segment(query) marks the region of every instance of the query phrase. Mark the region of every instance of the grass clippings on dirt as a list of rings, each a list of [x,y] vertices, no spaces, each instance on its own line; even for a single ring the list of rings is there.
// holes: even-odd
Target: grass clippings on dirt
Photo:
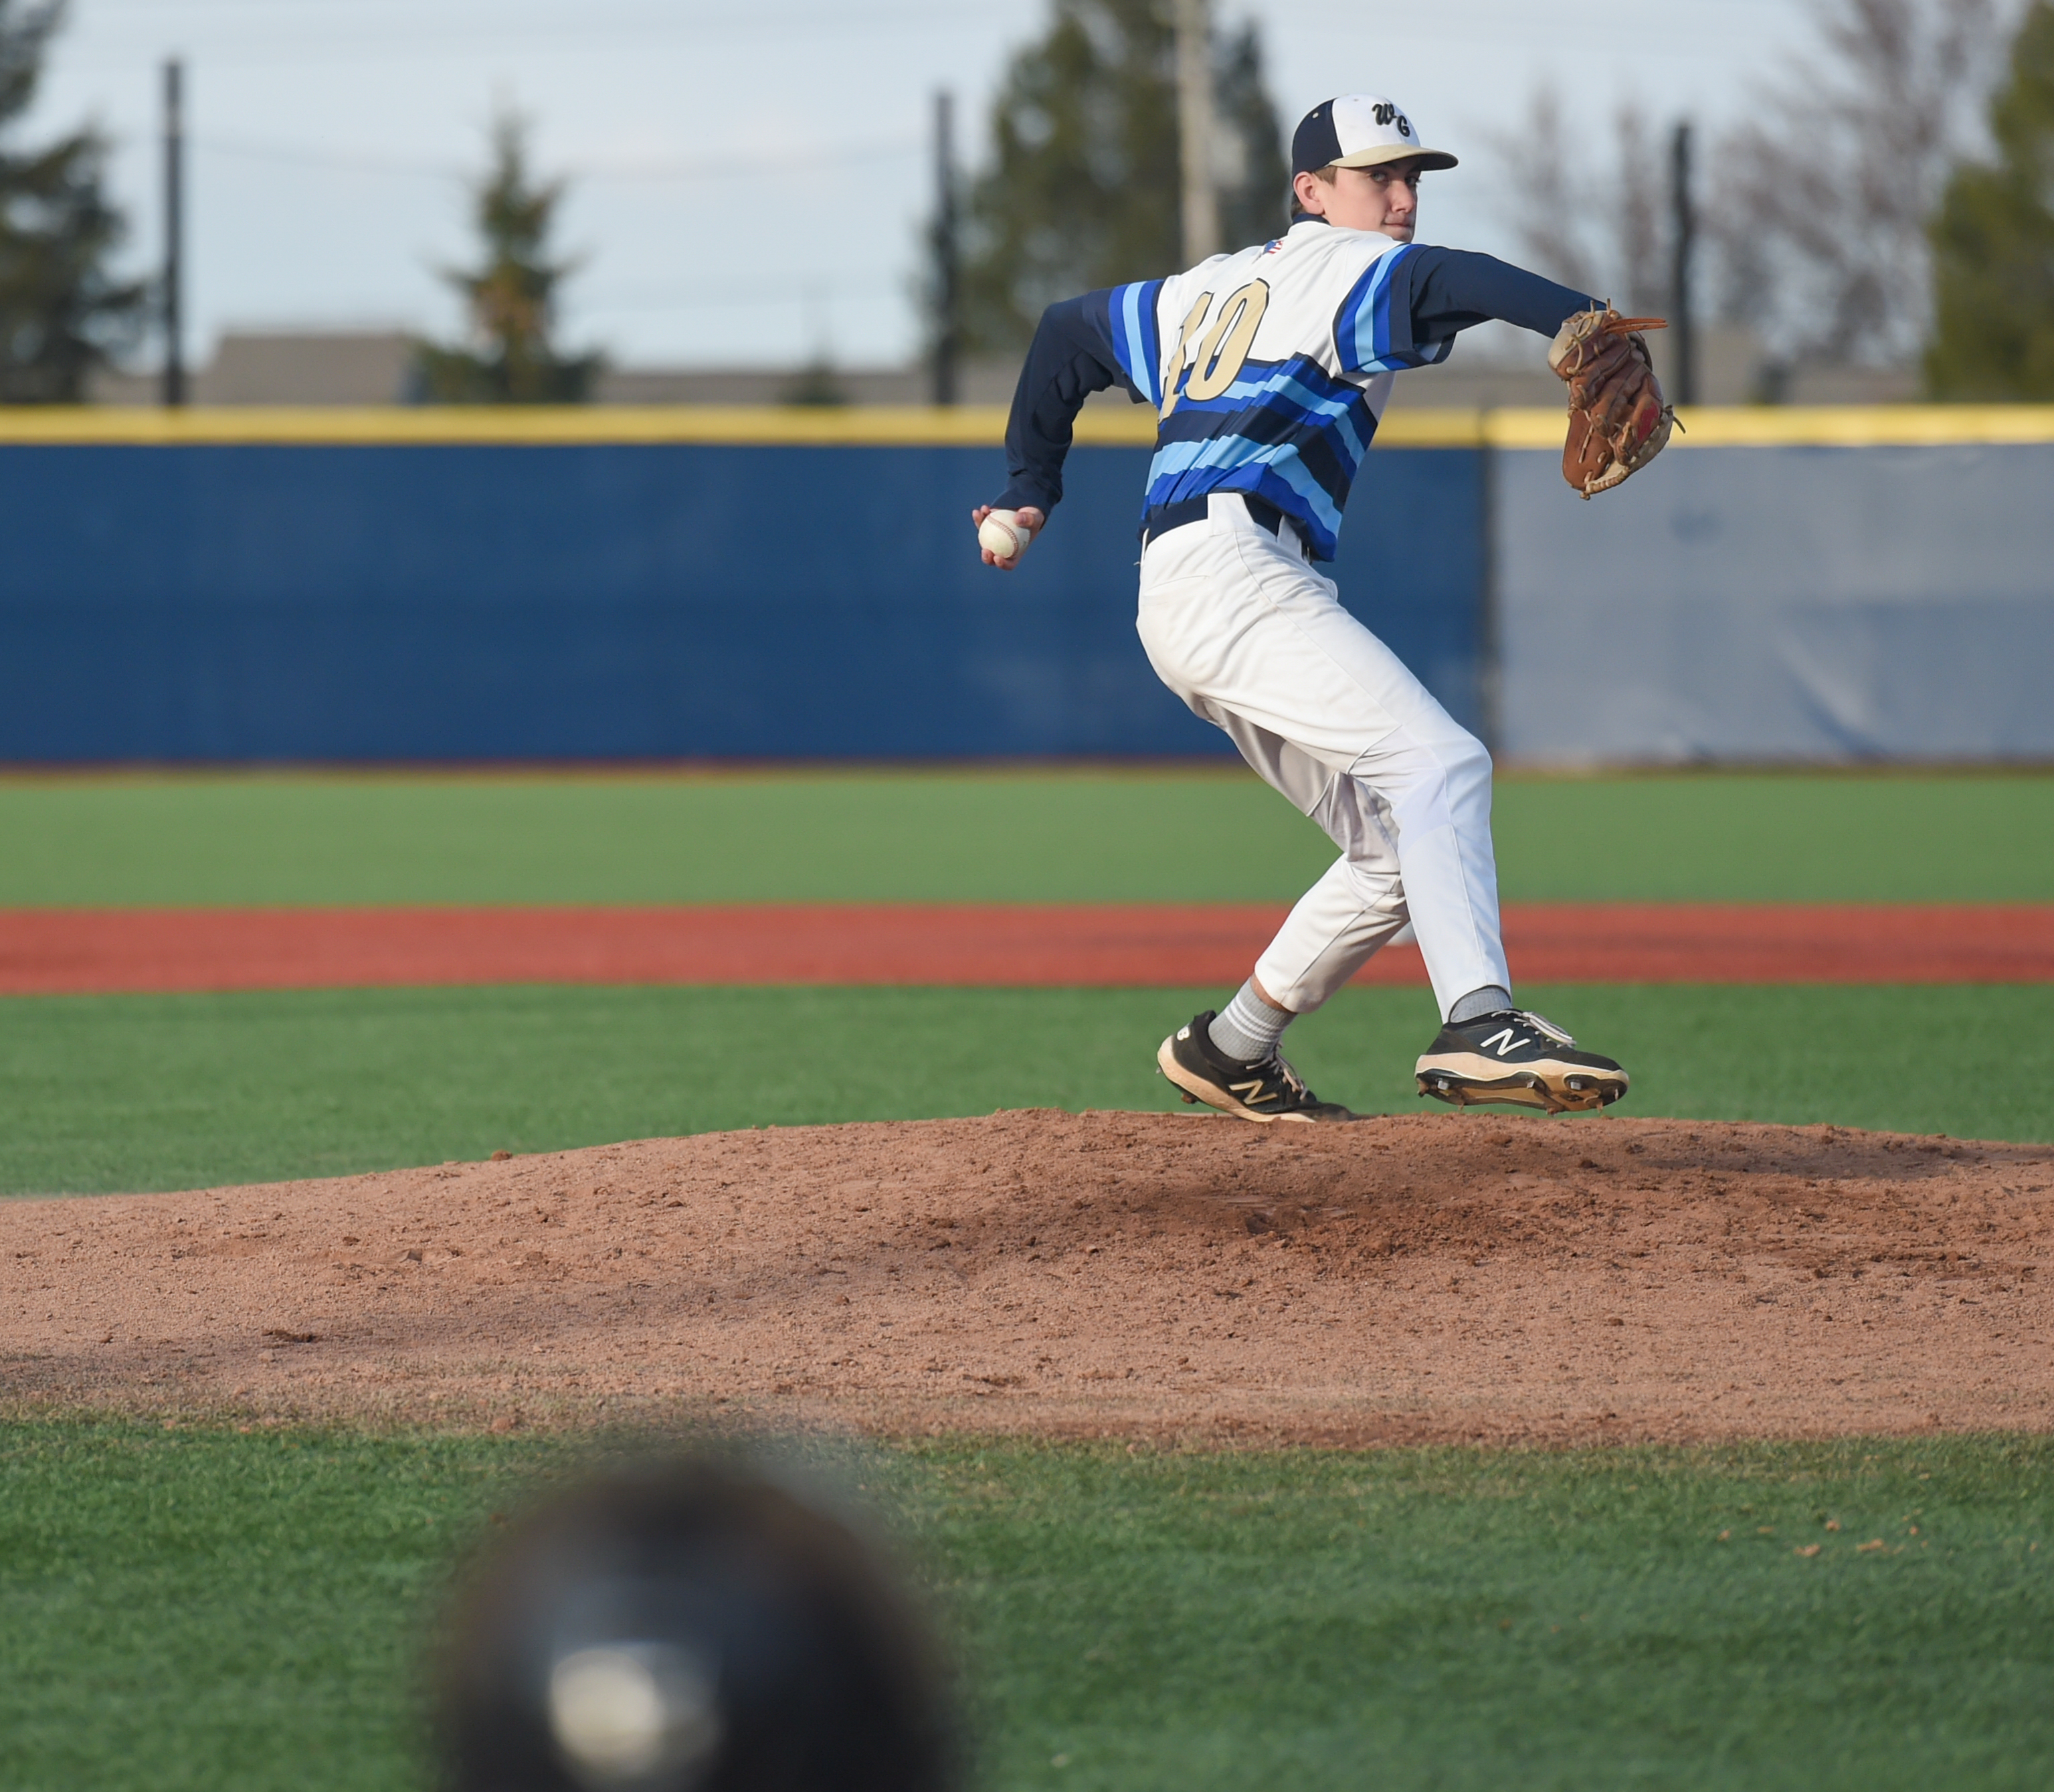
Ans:
[[[1686,1450],[1130,1452],[1119,1447],[957,1441],[915,1447],[812,1447],[906,1538],[962,1658],[980,1787],[1190,1792],[1261,1786],[1495,1788],[2008,1789],[2043,1785],[2054,1757],[2054,1444],[2044,1439],[1954,1438]],[[38,1419],[0,1428],[0,1713],[10,1792],[148,1785],[166,1792],[399,1792],[427,1785],[419,1700],[422,1636],[459,1554],[541,1477],[571,1473],[580,1448],[561,1438],[447,1436]]]

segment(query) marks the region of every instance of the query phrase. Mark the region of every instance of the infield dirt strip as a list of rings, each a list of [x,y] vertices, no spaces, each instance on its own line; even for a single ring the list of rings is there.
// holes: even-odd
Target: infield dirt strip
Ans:
[[[1287,1129],[1182,1115],[1027,1111],[979,1119],[749,1131],[311,1182],[170,1195],[0,1203],[0,1392],[18,1400],[263,1416],[384,1416],[502,1425],[679,1412],[900,1432],[955,1429],[1332,1441],[1671,1440],[2048,1426],[2054,1416],[2054,1148],[1809,1128],[1636,1120],[1548,1123],[1430,1114]]]
[[[660,908],[0,910],[0,994],[514,983],[831,984],[1116,987],[1238,983],[1287,912],[1281,906],[1214,904],[757,904]],[[1525,982],[1763,983],[2054,983],[2054,904],[1513,904],[1504,908],[1505,938],[1516,974]],[[1424,985],[1418,948],[1396,945],[1370,960],[1358,982]]]

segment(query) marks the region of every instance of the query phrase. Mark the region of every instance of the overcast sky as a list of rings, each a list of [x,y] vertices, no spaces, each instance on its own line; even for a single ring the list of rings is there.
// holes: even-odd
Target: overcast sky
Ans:
[[[224,328],[380,325],[450,333],[457,310],[435,270],[470,253],[463,175],[481,163],[484,128],[501,98],[533,114],[542,167],[573,176],[562,242],[584,260],[566,293],[567,335],[629,364],[797,362],[825,345],[844,365],[900,361],[918,337],[909,287],[931,183],[924,144],[934,91],[958,94],[970,160],[982,158],[989,102],[1010,53],[1046,25],[1038,0],[75,0],[28,134],[32,137],[95,118],[116,142],[112,183],[136,225],[128,255],[138,266],[157,254],[159,66],[170,53],[186,58],[191,137],[188,355],[203,361]],[[1650,0],[1612,15],[1617,42],[1594,69],[1579,17],[1527,0],[1214,1],[1220,16],[1261,21],[1273,93],[1288,123],[1335,91],[1387,92],[1403,102],[1429,140],[1462,153],[1521,116],[1537,82],[1571,74],[1602,89],[1588,123],[1596,156],[1609,156],[1609,116],[1618,96],[1639,94],[1655,116],[1729,117],[1761,73],[1805,37],[1806,0]],[[1506,246],[1490,203],[1488,154],[1434,181],[1422,238],[1486,249]]]

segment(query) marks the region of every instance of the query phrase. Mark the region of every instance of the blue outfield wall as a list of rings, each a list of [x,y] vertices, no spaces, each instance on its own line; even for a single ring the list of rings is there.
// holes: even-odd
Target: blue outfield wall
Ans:
[[[1146,449],[1079,447],[1055,525],[1014,575],[981,567],[966,514],[1004,481],[996,448],[936,446],[123,444],[0,446],[0,761],[18,762],[885,758],[1218,754],[1225,738],[1189,714],[1155,679],[1134,632],[1135,524]],[[1363,473],[1336,570],[1344,598],[1466,723],[1479,720],[1485,577],[1483,450],[1382,449]]]

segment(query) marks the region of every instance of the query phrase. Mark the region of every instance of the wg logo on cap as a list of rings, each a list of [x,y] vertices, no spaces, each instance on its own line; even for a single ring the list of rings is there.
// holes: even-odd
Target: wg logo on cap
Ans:
[[[1375,123],[1380,126],[1389,126],[1395,123],[1400,134],[1409,139],[1413,136],[1408,120],[1397,111],[1394,104],[1389,102],[1378,102],[1371,109]]]

